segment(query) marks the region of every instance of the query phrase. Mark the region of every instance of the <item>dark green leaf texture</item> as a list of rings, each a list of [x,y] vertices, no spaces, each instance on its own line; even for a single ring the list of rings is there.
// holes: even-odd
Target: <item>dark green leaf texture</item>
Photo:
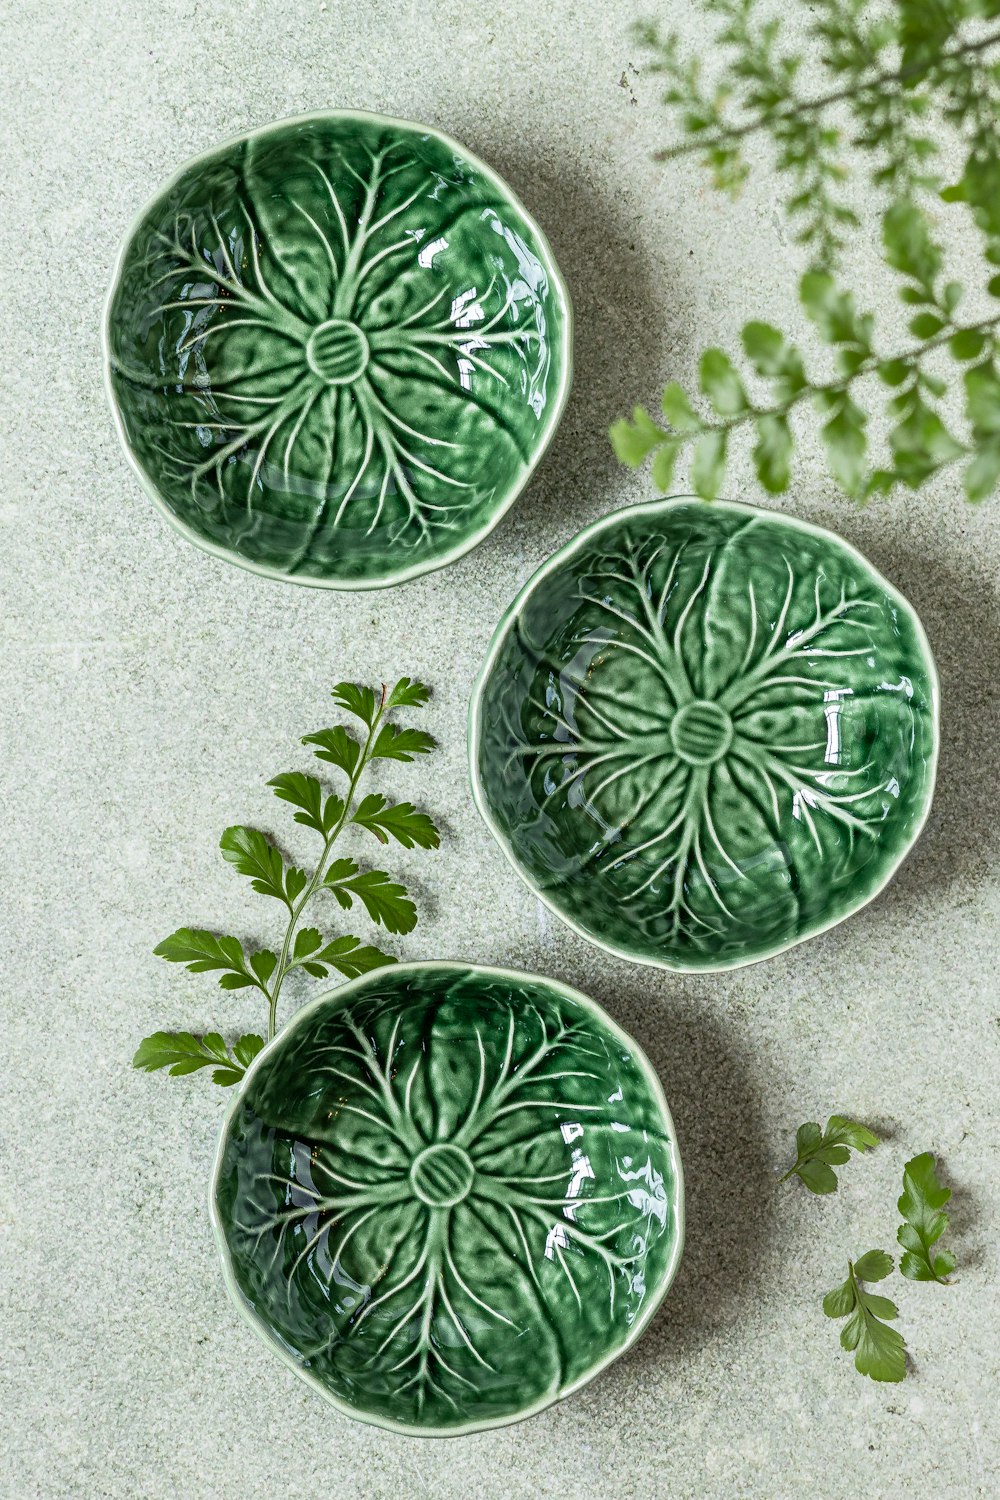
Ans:
[[[881,1281],[892,1272],[893,1259],[882,1250],[871,1250],[854,1263],[848,1262],[848,1277],[844,1283],[827,1294],[823,1301],[823,1310],[830,1319],[848,1319],[841,1332],[840,1341],[845,1349],[854,1352],[856,1370],[875,1381],[896,1383],[904,1380],[906,1372],[906,1351],[903,1337],[886,1323],[897,1317],[897,1308],[891,1300],[867,1291],[861,1283]]]
[[[317,950],[322,944],[322,938],[320,932],[314,928],[302,928],[296,933],[293,950],[293,957],[295,961],[299,961]]]
[[[218,937],[205,930],[181,928],[157,945],[153,952],[166,960],[185,964],[192,973],[199,973],[223,970],[218,984],[227,990],[259,985],[260,981],[250,966],[241,944],[236,938],[229,936]]]
[[[225,859],[241,874],[249,878],[255,891],[281,901],[290,907],[296,896],[305,886],[304,873],[295,868],[286,869],[280,853],[260,831],[248,827],[237,825],[225,830],[220,841],[220,848]]]
[[[783,1177],[782,1182],[794,1174],[814,1194],[827,1194],[837,1191],[838,1179],[832,1168],[847,1163],[851,1149],[860,1153],[877,1145],[878,1137],[867,1128],[840,1116],[835,1115],[829,1118],[825,1131],[816,1123],[806,1123],[799,1127],[796,1136],[796,1160]]]
[[[937,1176],[933,1154],[925,1151],[906,1163],[903,1176],[904,1190],[898,1201],[898,1209],[905,1222],[898,1229],[896,1237],[905,1250],[900,1260],[900,1270],[904,1276],[917,1281],[934,1281],[947,1285],[946,1278],[955,1270],[955,1257],[948,1251],[936,1251],[932,1249],[949,1226],[949,1216],[942,1211],[952,1196],[950,1190],[942,1186]]]
[[[354,978],[363,973],[396,961],[394,957],[370,945],[362,945],[357,937],[343,936],[325,944],[319,930],[314,928],[303,928],[297,933],[293,949],[292,966],[301,966],[313,977],[326,978],[331,967],[348,978]]]
[[[411,803],[388,804],[382,794],[370,794],[362,800],[354,814],[353,821],[371,832],[383,843],[388,843],[390,837],[407,847],[438,848],[440,841],[439,834],[430,818],[425,814],[416,811]]]
[[[107,317],[112,387],[128,445],[144,476],[189,535],[255,568],[341,586],[375,586],[438,567],[490,529],[523,485],[558,421],[568,386],[571,314],[549,250],[518,203],[454,143],[429,131],[353,114],[279,123],[203,156],[163,190],[144,215],[127,246]]]
[[[501,1422],[572,1389],[633,1340],[670,1280],[679,1247],[682,1190],[672,1132],[648,1066],[592,1005],[542,981],[436,964],[417,972],[386,968],[293,1020],[257,1067],[224,1132],[214,1200],[236,1289],[261,1333],[336,1401],[390,1426],[432,1433]]]
[[[421,707],[426,704],[430,696],[430,689],[422,683],[403,676],[398,681],[392,690],[387,701],[387,711],[400,707]]]
[[[337,706],[351,713],[360,719],[367,727],[371,727],[379,702],[379,696],[373,688],[364,684],[343,682],[336,685],[330,694]]]
[[[361,871],[352,858],[334,860],[324,877],[323,886],[331,891],[343,909],[350,909],[355,897],[361,900],[372,920],[393,933],[408,933],[416,925],[416,910],[403,885],[394,882],[385,872],[374,870]]]
[[[324,789],[317,778],[303,773],[294,772],[284,774],[273,779],[269,783],[278,798],[289,803],[298,809],[293,815],[295,821],[316,831],[326,838],[331,832],[344,811],[344,801],[334,794],[324,795]]]
[[[382,870],[363,869],[350,855],[333,857],[333,847],[350,823],[365,829],[384,843],[394,840],[406,847],[437,848],[440,838],[431,820],[408,802],[390,803],[379,793],[361,797],[357,788],[372,760],[408,763],[434,749],[434,740],[423,731],[396,724],[391,716],[401,710],[420,709],[430,696],[427,687],[405,676],[391,689],[341,682],[331,692],[337,707],[361,720],[366,730],[361,740],[340,724],[304,738],[319,759],[348,776],[343,794],[328,791],[317,776],[296,771],[282,773],[268,783],[278,800],[292,807],[294,821],[320,835],[323,845],[311,873],[287,864],[267,834],[239,824],[226,829],[219,844],[225,859],[260,892],[282,902],[287,912],[285,931],[274,947],[247,952],[238,938],[182,927],[158,945],[155,954],[197,973],[217,971],[223,990],[257,989],[268,1004],[268,1039],[275,1035],[283,983],[293,969],[320,980],[335,972],[350,980],[395,962],[395,956],[350,934],[326,938],[318,927],[302,925],[306,906],[321,892],[330,893],[344,911],[360,902],[370,920],[393,935],[407,935],[416,925],[417,911],[404,886]],[[165,1067],[175,1076],[216,1064],[215,1082],[236,1083],[259,1038],[243,1036],[230,1055],[216,1032],[200,1037],[180,1031],[148,1038],[136,1055],[135,1066],[151,1071]]]
[[[432,736],[418,729],[397,726],[388,722],[380,730],[372,750],[372,759],[392,759],[410,763],[415,755],[426,754],[435,748],[435,741]]]
[[[263,1038],[255,1034],[242,1035],[229,1052],[222,1037],[216,1033],[207,1033],[200,1037],[186,1032],[161,1032],[153,1034],[142,1041],[133,1058],[133,1067],[149,1072],[166,1068],[170,1076],[186,1075],[206,1067],[212,1067],[212,1081],[221,1086],[230,1086],[241,1081],[247,1067],[264,1045]]]
[[[364,945],[358,938],[351,936],[342,936],[324,945],[311,954],[304,966],[317,977],[325,977],[330,967],[334,968],[347,979],[353,979],[370,971],[396,962],[396,958],[371,945]]]
[[[357,740],[341,725],[331,729],[327,729],[305,736],[301,742],[313,748],[313,753],[321,760],[335,766],[343,771],[349,778],[353,777],[361,752],[361,747]]]

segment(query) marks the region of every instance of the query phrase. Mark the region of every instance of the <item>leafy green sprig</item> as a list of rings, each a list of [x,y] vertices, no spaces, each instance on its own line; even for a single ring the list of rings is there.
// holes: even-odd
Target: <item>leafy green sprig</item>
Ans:
[[[144,1039],[133,1058],[133,1067],[149,1071],[166,1068],[171,1076],[182,1076],[211,1066],[213,1081],[222,1086],[230,1086],[240,1081],[253,1059],[265,1044],[259,1034],[244,1034],[229,1048],[220,1034],[212,1032],[199,1037],[190,1033],[159,1031]]]
[[[884,1250],[871,1250],[855,1262],[848,1261],[848,1279],[823,1298],[823,1310],[829,1318],[848,1318],[841,1335],[842,1346],[854,1352],[856,1370],[876,1381],[897,1382],[906,1378],[906,1349],[901,1335],[886,1325],[898,1316],[896,1305],[888,1298],[868,1292],[863,1283],[883,1281],[893,1271],[894,1261]],[[933,1250],[950,1223],[943,1209],[952,1194],[938,1181],[933,1154],[924,1152],[904,1164],[903,1193],[897,1204],[904,1221],[896,1233],[903,1250],[898,1269],[907,1279],[950,1285],[946,1278],[955,1270],[955,1258],[950,1252]],[[833,1167],[847,1163],[852,1149],[860,1154],[878,1144],[878,1137],[868,1128],[835,1114],[823,1131],[815,1121],[801,1125],[796,1133],[796,1160],[778,1181],[797,1176],[810,1192],[822,1195],[836,1191],[839,1183]]]
[[[822,1195],[836,1192],[838,1185],[838,1179],[832,1167],[849,1162],[851,1150],[861,1153],[878,1145],[878,1136],[865,1127],[835,1114],[828,1121],[824,1131],[815,1121],[801,1125],[796,1134],[796,1160],[778,1181],[783,1182],[795,1175],[811,1193]]]
[[[857,1262],[848,1261],[848,1278],[823,1298],[823,1311],[831,1319],[848,1318],[840,1334],[841,1346],[855,1353],[855,1366],[858,1372],[880,1382],[901,1382],[906,1375],[906,1348],[902,1336],[887,1324],[898,1316],[898,1308],[889,1298],[867,1291],[863,1283],[883,1281],[891,1272],[894,1265],[893,1258],[881,1249],[867,1251]]]
[[[885,260],[904,277],[900,298],[912,310],[908,328],[914,341],[900,350],[884,351],[876,346],[874,317],[856,308],[854,296],[823,272],[807,272],[800,282],[799,298],[819,337],[833,352],[835,373],[825,380],[807,373],[803,352],[772,325],[752,319],[742,330],[743,352],[751,371],[741,373],[722,349],[710,348],[701,357],[698,382],[711,412],[699,412],[678,382],[669,382],[662,395],[664,426],[640,407],[610,430],[618,458],[635,468],[652,457],[652,479],[662,491],[670,488],[679,453],[691,446],[691,484],[704,499],[716,499],[723,486],[731,438],[745,432],[754,437],[753,460],[760,484],[772,494],[788,490],[795,437],[791,420],[797,407],[810,404],[822,419],[820,432],[831,474],[847,495],[862,501],[900,484],[915,490],[944,467],[964,461],[964,489],[970,501],[987,499],[1000,479],[1000,312],[965,321],[957,315],[964,288],[956,280],[943,281],[943,256],[918,208],[902,201],[887,212],[882,223]],[[869,461],[867,412],[855,398],[858,386],[867,381],[885,386],[891,463],[873,468]],[[942,355],[958,364],[964,388],[966,431],[958,437],[949,429],[940,403],[950,385],[930,367]],[[747,375],[758,377],[769,389],[768,399],[754,401],[747,391]],[[1000,275],[992,276],[987,291],[1000,299]]]
[[[868,0],[808,0],[805,34],[809,55],[819,57],[828,86],[809,93],[799,83],[806,53],[785,46],[782,17],[761,18],[759,0],[701,0],[701,10],[720,19],[716,45],[704,51],[721,61],[713,80],[705,80],[699,58],[687,56],[677,33],[663,34],[655,23],[639,22],[634,31],[647,56],[647,70],[666,79],[664,101],[677,113],[685,139],[657,153],[661,162],[697,153],[720,189],[734,195],[751,172],[743,146],[754,135],[771,138],[774,170],[791,181],[784,208],[798,228],[797,241],[809,248],[812,269],[833,270],[858,219],[844,195],[852,151],[863,152],[871,185],[896,200],[941,187],[936,160],[942,124],[957,130],[967,152],[962,180],[967,201],[990,212],[981,167],[988,158],[995,162],[1000,81],[992,55],[1000,48],[1000,30],[981,25],[1000,15],[1000,0],[897,0],[888,15],[879,7],[873,18]]]
[[[339,790],[329,790],[316,776],[296,771],[281,774],[268,783],[279,800],[294,807],[294,821],[318,834],[323,846],[311,873],[287,862],[265,833],[242,824],[225,829],[220,842],[223,858],[260,893],[280,903],[287,911],[280,948],[247,952],[239,938],[183,927],[158,944],[154,953],[195,973],[218,972],[221,989],[255,989],[268,1006],[267,1040],[276,1034],[279,1001],[286,978],[296,969],[323,980],[333,969],[349,980],[395,960],[395,956],[350,934],[326,938],[318,927],[301,925],[307,906],[325,892],[345,911],[359,901],[372,921],[393,935],[410,933],[417,921],[416,909],[404,886],[379,869],[364,868],[351,856],[332,857],[334,846],[348,828],[363,829],[384,845],[393,840],[405,847],[438,848],[440,834],[431,819],[407,801],[391,803],[379,792],[359,796],[360,784],[371,763],[381,760],[407,762],[434,749],[435,740],[423,730],[397,724],[396,711],[425,705],[429,689],[405,676],[391,690],[341,682],[331,691],[335,704],[361,721],[362,732],[353,732],[342,724],[305,736],[302,742],[343,777]],[[218,1033],[156,1032],[140,1044],[132,1064],[149,1072],[164,1068],[174,1077],[212,1066],[212,1081],[224,1086],[236,1083],[264,1044],[263,1035],[245,1034],[229,1049]]]
[[[948,1227],[950,1218],[942,1210],[951,1197],[950,1190],[942,1186],[936,1174],[934,1156],[925,1151],[905,1164],[903,1178],[904,1190],[897,1205],[904,1222],[897,1231],[898,1242],[904,1247],[899,1269],[904,1276],[917,1281],[935,1281],[948,1286],[947,1277],[954,1271],[956,1263],[954,1255],[948,1251],[935,1252],[933,1248]]]
[[[945,277],[942,250],[933,237],[921,199],[931,189],[949,203],[965,203],[984,239],[984,293],[1000,299],[1000,63],[1000,29],[983,33],[976,23],[1000,15],[1000,0],[896,0],[892,14],[869,21],[867,0],[810,0],[811,34],[832,87],[813,97],[799,90],[801,55],[782,48],[780,20],[757,21],[756,0],[701,0],[703,9],[722,18],[720,41],[727,60],[714,88],[704,84],[697,60],[685,59],[677,35],[663,37],[653,25],[638,28],[655,70],[668,76],[667,102],[679,110],[686,139],[660,157],[700,152],[723,190],[736,191],[750,170],[741,150],[746,137],[759,132],[773,137],[777,173],[791,175],[792,189],[785,206],[811,256],[799,286],[800,303],[833,360],[832,374],[816,370],[793,340],[768,323],[753,319],[742,326],[742,368],[723,350],[711,347],[700,356],[698,405],[674,380],[663,391],[661,420],[640,406],[611,428],[611,441],[621,461],[636,468],[651,459],[653,481],[663,491],[670,489],[679,456],[690,451],[690,487],[706,500],[722,493],[732,443],[748,438],[759,483],[771,494],[788,490],[796,441],[809,412],[815,413],[830,473],[845,493],[860,502],[901,485],[915,491],[947,466],[962,463],[966,497],[975,503],[991,496],[1000,480],[1000,313],[960,317],[963,285]],[[864,153],[871,181],[886,196],[881,225],[884,260],[909,315],[910,342],[877,340],[874,318],[832,274],[857,218],[840,193],[852,150]],[[938,139],[950,128],[962,141],[964,163],[959,180],[942,189],[935,162]],[[881,386],[888,424],[889,462],[873,462],[869,449],[869,410]],[[954,432],[941,401],[956,380],[964,391],[964,425]]]

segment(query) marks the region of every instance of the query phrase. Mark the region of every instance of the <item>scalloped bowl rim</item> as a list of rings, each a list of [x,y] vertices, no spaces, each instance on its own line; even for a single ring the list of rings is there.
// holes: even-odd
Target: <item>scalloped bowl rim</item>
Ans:
[[[474,802],[489,831],[524,884],[539,901],[576,934],[614,957],[675,973],[720,973],[766,961],[834,928],[869,905],[881,894],[914,848],[926,824],[933,802],[940,748],[940,683],[935,659],[920,617],[909,600],[852,544],[822,525],[766,507],[722,499],[707,502],[696,496],[676,495],[625,506],[588,524],[546,559],[518,592],[501,617],[473,687],[468,716],[469,775]],[[773,518],[785,525],[839,546],[871,576],[913,623],[914,633],[928,669],[933,733],[920,814],[910,838],[872,890],[838,914],[799,935],[756,954],[723,962],[687,964],[639,954],[604,940],[575,921],[532,880],[514,854],[509,841],[492,816],[480,778],[477,760],[484,689],[503,643],[531,593],[552,572],[600,532],[622,522],[626,516],[656,514],[690,504]]]
[[[234,135],[193,156],[162,182],[130,223],[117,251],[101,321],[101,354],[105,392],[121,448],[141,487],[173,529],[200,550],[249,572],[276,581],[343,592],[362,592],[397,585],[446,567],[476,548],[497,526],[529,484],[553,440],[567,405],[573,378],[574,319],[571,297],[545,232],[500,174],[448,133],[430,125],[369,111],[345,109],[324,109],[295,114]],[[563,333],[559,342],[564,361],[555,398],[530,461],[484,526],[440,557],[392,573],[352,581],[291,574],[273,566],[240,557],[236,552],[203,536],[175,513],[132,451],[112,384],[111,353],[111,313],[129,247],[142,224],[164,195],[180,183],[187,174],[226,150],[296,124],[354,120],[434,137],[477,170],[522,217],[535,238],[563,316]]]
[[[393,975],[438,973],[471,974],[480,979],[520,984],[534,982],[581,1006],[625,1046],[638,1065],[664,1123],[673,1174],[671,1201],[675,1241],[653,1297],[632,1325],[623,1343],[598,1359],[579,1378],[515,1412],[499,1418],[475,1420],[449,1427],[425,1427],[401,1423],[364,1411],[332,1393],[317,1377],[302,1367],[286,1347],[251,1309],[236,1282],[230,1250],[215,1202],[230,1127],[252,1078],[278,1045],[315,1011],[336,999],[339,1009],[375,983],[371,972],[323,994],[301,1007],[252,1061],[236,1090],[221,1122],[209,1190],[209,1212],[226,1288],[242,1319],[275,1355],[341,1413],[364,1423],[402,1435],[436,1438],[462,1437],[480,1431],[508,1426],[531,1418],[575,1393],[597,1376],[637,1342],[661,1306],[675,1278],[683,1252],[685,1235],[685,1195],[683,1171],[674,1123],[661,1081],[641,1045],[593,998],[557,980],[530,972],[452,960],[423,960],[389,965]]]

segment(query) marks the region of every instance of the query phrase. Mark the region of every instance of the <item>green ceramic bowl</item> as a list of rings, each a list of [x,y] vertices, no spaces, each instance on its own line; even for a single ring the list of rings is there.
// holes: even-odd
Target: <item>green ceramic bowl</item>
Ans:
[[[572,379],[570,300],[543,234],[500,177],[441,132],[374,115],[340,110],[280,122],[220,146],[185,166],[141,213],[119,256],[105,318],[105,356],[111,402],[125,450],[148,493],[181,532],[204,549],[267,576],[343,589],[375,588],[410,578],[455,560],[487,535],[524,486],[558,424]]]
[[[470,754],[474,797],[494,836],[532,890],[575,930],[619,956],[676,970],[729,968],[771,956],[847,918],[882,889],[917,838],[930,809],[938,750],[938,682],[928,643],[912,607],[851,547],[822,529],[790,517],[731,503],[673,499],[628,508],[590,526],[540,568],[508,610],[493,639],[470,709]]]
[[[639,1048],[592,1000],[557,983],[519,973],[452,963],[392,965],[348,984],[301,1010],[250,1068],[222,1128],[212,1190],[212,1214],[230,1294],[251,1326],[283,1360],[344,1413],[398,1431],[442,1437],[500,1425],[532,1415],[584,1384],[640,1336],[674,1277],[683,1241],[683,1187],[673,1127],[659,1081]]]

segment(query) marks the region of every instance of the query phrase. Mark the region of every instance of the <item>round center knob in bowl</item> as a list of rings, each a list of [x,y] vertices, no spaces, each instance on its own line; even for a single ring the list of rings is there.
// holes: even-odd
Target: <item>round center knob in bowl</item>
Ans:
[[[362,329],[348,319],[332,318],[316,327],[308,339],[306,347],[306,359],[311,370],[329,385],[341,385],[353,383],[364,373],[369,361],[369,343]]]
[[[410,1170],[410,1181],[416,1195],[430,1207],[450,1207],[464,1200],[471,1189],[474,1177],[474,1169],[471,1159],[463,1148],[447,1143],[429,1146],[416,1157]]]
[[[729,747],[734,733],[732,720],[724,708],[710,700],[694,700],[680,708],[671,722],[670,733],[674,748],[681,758],[693,765],[709,765],[721,758]]]

